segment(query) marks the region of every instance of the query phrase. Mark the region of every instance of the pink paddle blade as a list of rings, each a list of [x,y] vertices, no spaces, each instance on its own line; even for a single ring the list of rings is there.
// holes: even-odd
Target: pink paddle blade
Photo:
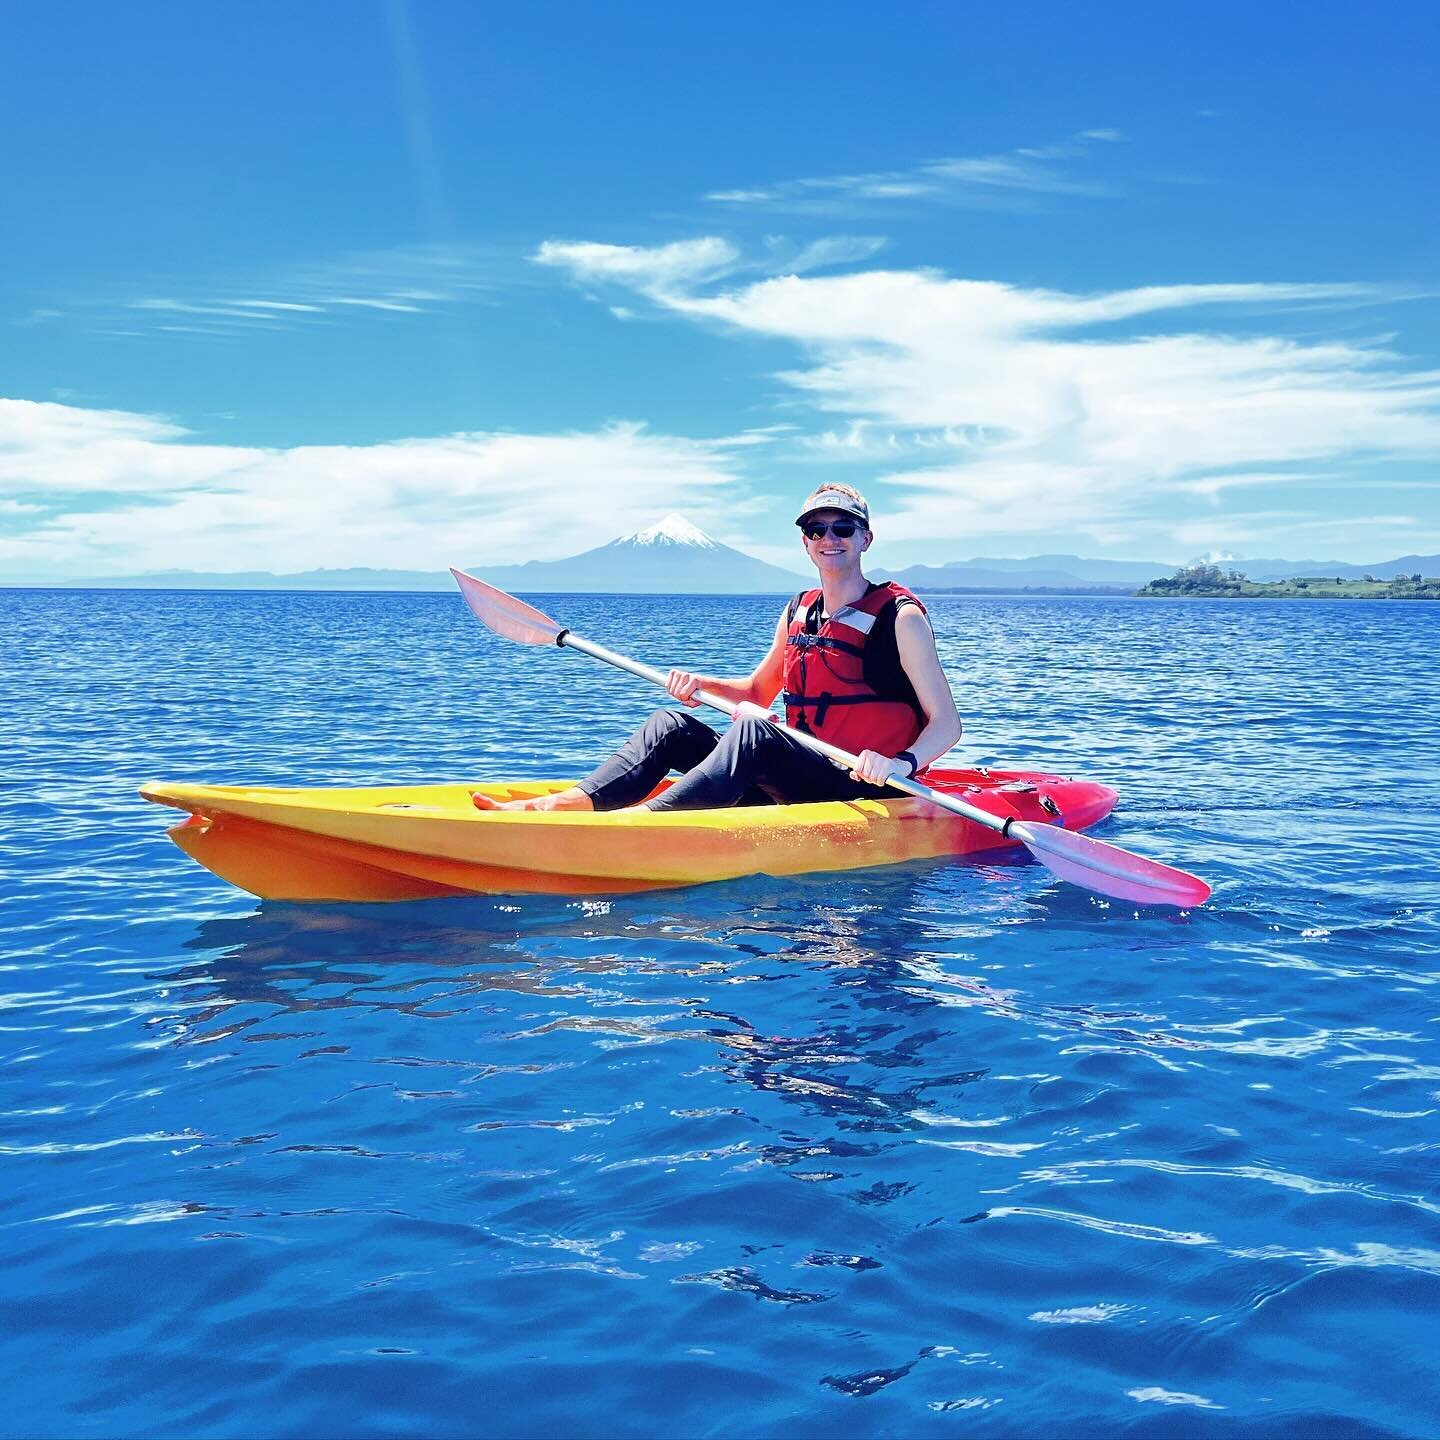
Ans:
[[[1140,903],[1189,907],[1203,904],[1211,894],[1211,887],[1198,877],[1083,834],[1045,825],[1013,824],[1008,833],[1026,844],[1030,851],[1058,877],[1101,894]]]
[[[525,644],[554,644],[563,628],[542,612],[452,566],[451,571],[470,610],[488,628],[505,638]]]

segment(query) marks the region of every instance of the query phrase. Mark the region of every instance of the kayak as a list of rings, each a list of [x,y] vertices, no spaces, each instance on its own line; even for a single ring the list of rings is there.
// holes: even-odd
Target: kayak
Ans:
[[[155,783],[141,788],[144,798],[189,812],[187,819],[168,833],[180,848],[215,874],[264,899],[309,901],[402,900],[471,894],[544,893],[585,895],[668,888],[756,874],[783,875],[842,870],[1015,848],[1015,842],[986,827],[910,797],[660,813],[638,810],[606,813],[481,811],[471,801],[477,791],[502,802],[566,790],[573,780],[356,788],[263,788]],[[1083,830],[1109,815],[1118,797],[1108,786],[1033,772],[931,769],[926,782],[1003,818]]]
[[[1016,842],[985,826],[911,797],[659,813],[642,810],[603,813],[481,811],[472,802],[477,791],[499,801],[556,793],[575,782],[558,780],[356,788],[270,788],[154,783],[140,789],[146,799],[189,812],[168,834],[183,851],[220,877],[264,899],[299,901],[374,901],[501,893],[601,894],[668,888],[759,874],[778,876],[842,870],[1016,848]],[[1108,816],[1118,796],[1105,785],[1033,772],[931,768],[925,782],[1000,817],[1083,830]]]

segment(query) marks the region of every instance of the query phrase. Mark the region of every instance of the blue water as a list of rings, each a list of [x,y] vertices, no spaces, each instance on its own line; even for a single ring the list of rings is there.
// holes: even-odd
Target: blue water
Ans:
[[[599,899],[508,897],[371,907],[261,904],[196,867],[163,836],[176,817],[135,797],[145,779],[320,784],[578,775],[653,704],[643,685],[577,656],[496,642],[449,596],[9,592],[0,592],[0,1320],[5,1338],[0,1433],[25,1436],[492,1435],[1434,1435],[1440,1426],[1434,1343],[1440,1291],[1440,810],[1436,605],[954,598],[933,605],[942,654],[968,723],[963,756],[1095,776],[1122,793],[1106,837],[1206,874],[1217,894],[1202,912],[1138,912],[1061,885],[1035,865],[940,863]],[[748,670],[778,606],[763,600],[580,599],[549,602],[568,625],[656,662]]]

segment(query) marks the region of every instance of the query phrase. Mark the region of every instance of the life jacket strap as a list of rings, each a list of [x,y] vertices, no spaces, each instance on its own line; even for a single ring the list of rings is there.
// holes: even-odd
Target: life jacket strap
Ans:
[[[826,649],[844,652],[856,657],[863,657],[864,652],[861,647],[833,637],[802,633],[788,636],[786,644],[801,649]]]
[[[837,695],[826,692],[816,695],[805,695],[787,691],[781,694],[785,707],[800,710],[814,708],[814,724],[818,727],[823,727],[827,711],[833,706],[868,704],[904,704],[879,695]]]

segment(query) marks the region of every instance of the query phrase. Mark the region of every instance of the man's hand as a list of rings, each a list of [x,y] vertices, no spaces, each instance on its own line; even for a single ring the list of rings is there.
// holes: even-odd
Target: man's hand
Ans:
[[[671,669],[668,675],[666,689],[672,696],[690,708],[698,708],[703,702],[693,698],[696,691],[703,687],[702,677],[686,671]]]
[[[883,786],[890,777],[910,778],[910,767],[905,761],[886,756],[872,750],[862,750],[857,757],[857,765],[850,771],[852,778],[876,786]]]

